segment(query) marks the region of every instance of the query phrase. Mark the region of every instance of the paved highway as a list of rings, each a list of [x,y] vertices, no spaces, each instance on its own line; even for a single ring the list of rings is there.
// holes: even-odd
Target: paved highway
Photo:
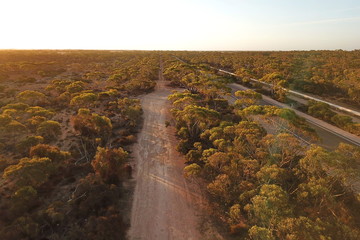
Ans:
[[[355,145],[360,147],[360,137],[357,136],[343,130],[330,124],[299,111],[283,103],[277,101],[267,96],[262,95],[263,101],[268,104],[276,106],[282,108],[288,108],[294,110],[296,114],[306,119],[310,126],[315,129],[317,133],[322,140],[322,144],[318,144],[328,149],[334,149],[342,142]],[[307,95],[290,90],[292,94],[297,94],[303,97],[307,96],[309,100],[312,99],[317,101],[324,102],[332,106],[336,106],[338,109],[345,110],[355,115],[360,116],[359,112],[336,105]],[[250,89],[239,84],[234,83],[229,85],[233,91]],[[219,71],[233,76],[237,76],[236,74],[220,69],[215,68],[210,66],[210,68],[215,69]],[[270,84],[266,83],[260,81],[255,79],[250,80],[254,81],[271,86]],[[177,59],[182,62],[187,63],[179,58],[175,56],[173,56]]]
[[[288,108],[293,110],[298,115],[306,119],[310,125],[310,126],[314,128],[322,140],[322,144],[319,144],[329,149],[333,149],[337,147],[337,145],[341,142],[349,143],[355,145],[360,146],[360,137],[349,133],[343,130],[323,121],[304,113],[292,108],[285,104],[277,101],[267,96],[262,95],[263,101],[267,104],[276,106],[282,108]],[[239,84],[233,83],[229,85],[233,91],[243,90],[250,89]]]
[[[288,93],[307,99],[325,103],[334,108],[344,112],[349,113],[356,116],[360,117],[360,112],[332,103],[315,97],[305,94],[292,90],[286,89],[284,88]],[[255,82],[260,83],[267,86],[272,87],[272,84],[267,83],[253,78],[250,78],[250,80]],[[235,74],[221,69],[217,69],[218,71],[234,76],[238,76]],[[216,68],[211,67],[214,69],[216,69]]]

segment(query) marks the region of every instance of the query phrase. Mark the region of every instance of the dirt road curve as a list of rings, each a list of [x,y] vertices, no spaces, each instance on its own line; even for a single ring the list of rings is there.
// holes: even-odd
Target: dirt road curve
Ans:
[[[182,172],[184,165],[184,161],[180,154],[176,152],[176,140],[170,128],[166,128],[165,121],[170,106],[167,97],[171,92],[172,89],[166,87],[165,82],[160,75],[155,91],[142,97],[142,105],[144,112],[144,124],[142,129],[138,136],[138,142],[133,149],[133,155],[136,160],[136,179],[137,183],[135,189],[132,209],[131,222],[131,226],[127,237],[132,240],[157,240],[174,239],[176,240],[205,239],[204,235],[199,229],[201,220],[199,216],[203,199],[198,188],[193,184],[188,183],[184,178]]]

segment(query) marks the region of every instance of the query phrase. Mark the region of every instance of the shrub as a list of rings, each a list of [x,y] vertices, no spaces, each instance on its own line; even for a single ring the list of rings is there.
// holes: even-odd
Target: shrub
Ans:
[[[11,116],[10,116],[6,114],[1,114],[0,117],[0,127],[4,126],[10,123],[12,120]]]
[[[5,105],[7,106],[2,107],[2,110],[10,109],[14,109],[24,111],[29,107],[29,105],[24,103],[12,103],[10,104]]]
[[[74,82],[66,86],[66,91],[70,93],[74,93],[83,91],[84,89],[84,83],[81,81],[78,81]]]
[[[115,149],[111,149],[98,147],[97,152],[94,159],[91,164],[96,174],[100,176],[103,181],[107,183],[118,183],[120,179],[124,176],[124,169],[125,161],[128,155],[128,153],[121,148]]]
[[[33,146],[30,150],[30,157],[37,157],[42,158],[44,157],[49,158],[54,162],[61,162],[65,160],[70,158],[70,153],[68,152],[60,151],[60,149],[58,147],[45,144],[39,144],[35,146]]]
[[[50,120],[48,121],[41,122],[37,129],[37,134],[41,135],[42,136],[46,139],[48,140],[52,140],[54,139],[61,134],[61,127],[60,123],[55,121]]]
[[[89,175],[81,179],[76,187],[76,191],[74,191],[69,202],[70,206],[72,207],[73,213],[80,217],[87,217],[90,215],[98,215],[102,213],[104,209],[111,205],[115,202],[118,202],[120,195],[120,189],[114,185],[110,185],[106,184],[97,176],[93,174],[89,174]]]
[[[27,137],[18,143],[16,147],[19,152],[25,153],[29,152],[30,148],[41,143],[43,143],[44,139],[42,136],[27,136]]]
[[[46,96],[43,93],[36,91],[27,90],[22,92],[17,95],[17,99],[22,102],[33,106],[36,105],[41,105],[46,104],[47,100]]]
[[[16,215],[20,214],[20,215],[27,211],[36,204],[37,198],[37,191],[31,186],[24,186],[19,189],[13,194],[12,199],[12,203],[11,207],[12,212]]]
[[[5,126],[4,127],[5,132],[14,137],[15,136],[20,135],[27,132],[27,130],[26,126],[17,121],[13,120],[10,123]]]
[[[26,186],[38,187],[47,181],[49,176],[53,173],[54,169],[53,163],[52,163],[51,159],[47,158],[22,158],[18,164],[12,165],[6,168],[4,171],[3,177],[6,179],[10,179],[14,181],[19,187]]]
[[[96,138],[102,138],[103,144],[105,144],[111,134],[112,128],[111,120],[105,116],[103,116],[96,114],[90,114],[90,111],[87,109],[79,109],[78,114],[72,118],[73,128],[74,126],[75,131],[79,132],[83,137],[90,138],[90,140],[94,140]]]
[[[79,95],[72,98],[70,102],[71,107],[72,106],[79,107],[83,107],[92,106],[95,102],[97,99],[97,95],[93,93],[83,93]]]

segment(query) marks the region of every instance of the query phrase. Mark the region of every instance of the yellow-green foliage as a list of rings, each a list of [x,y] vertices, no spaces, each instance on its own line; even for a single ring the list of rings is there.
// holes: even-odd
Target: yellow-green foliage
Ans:
[[[54,172],[54,166],[50,158],[22,158],[18,164],[12,165],[6,168],[4,171],[3,177],[10,180],[14,181],[19,187],[26,186],[38,187],[39,186],[47,181],[49,176]]]

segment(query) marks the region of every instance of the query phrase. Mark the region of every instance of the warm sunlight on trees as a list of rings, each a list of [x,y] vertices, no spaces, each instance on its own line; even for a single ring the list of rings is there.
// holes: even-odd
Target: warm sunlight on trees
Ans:
[[[117,184],[120,179],[124,177],[124,169],[125,161],[128,155],[128,153],[121,148],[117,149],[110,149],[98,147],[95,157],[91,164],[96,174],[98,174],[104,182],[108,183]]]

